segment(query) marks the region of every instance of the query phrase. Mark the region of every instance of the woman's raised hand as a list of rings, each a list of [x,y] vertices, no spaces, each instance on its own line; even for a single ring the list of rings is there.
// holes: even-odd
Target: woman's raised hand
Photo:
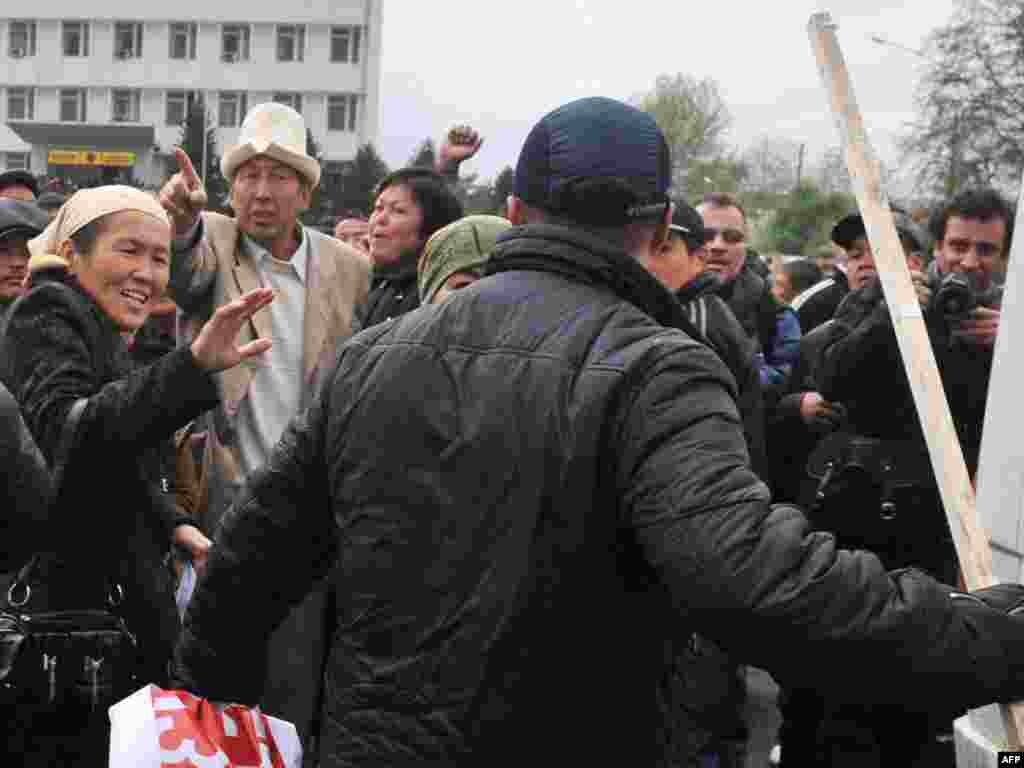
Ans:
[[[210,372],[217,372],[235,367],[245,360],[259,355],[271,348],[271,339],[257,339],[241,346],[237,346],[237,338],[240,331],[256,312],[264,308],[274,300],[274,291],[269,288],[260,288],[246,293],[238,299],[218,308],[191,345],[192,354],[200,368]]]

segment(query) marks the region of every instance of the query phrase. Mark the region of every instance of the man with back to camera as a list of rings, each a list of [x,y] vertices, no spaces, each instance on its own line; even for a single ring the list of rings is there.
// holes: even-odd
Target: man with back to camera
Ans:
[[[1024,695],[1024,620],[1007,614],[1024,600],[1024,588],[1009,584],[964,595],[916,570],[888,573],[871,553],[839,551],[828,534],[809,534],[806,518],[795,507],[771,507],[766,489],[750,470],[731,375],[713,352],[685,334],[680,303],[647,269],[670,231],[669,151],[652,117],[614,100],[588,97],[550,112],[531,131],[520,154],[508,216],[516,227],[502,235],[481,279],[448,299],[364,331],[342,346],[321,398],[290,425],[267,466],[255,473],[222,523],[205,577],[193,598],[175,659],[179,685],[212,699],[254,703],[261,694],[266,637],[315,582],[329,573],[337,595],[337,627],[327,667],[320,756],[324,766],[510,763],[533,758],[547,764],[655,765],[662,725],[651,690],[662,669],[661,644],[679,619],[783,683],[822,687],[855,701],[887,701],[952,717],[966,707]],[[288,553],[286,571],[266,567],[267,559]],[[259,612],[243,607],[253,593],[264,595]]]

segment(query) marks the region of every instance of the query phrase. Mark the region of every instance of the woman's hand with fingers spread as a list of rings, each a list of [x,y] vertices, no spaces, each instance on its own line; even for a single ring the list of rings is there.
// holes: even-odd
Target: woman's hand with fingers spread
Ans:
[[[274,291],[269,288],[261,288],[252,291],[233,301],[218,308],[192,344],[191,349],[198,366],[206,371],[215,372],[233,368],[245,360],[259,355],[270,349],[272,343],[270,339],[257,339],[241,346],[237,346],[237,338],[241,330],[254,314],[274,301]]]

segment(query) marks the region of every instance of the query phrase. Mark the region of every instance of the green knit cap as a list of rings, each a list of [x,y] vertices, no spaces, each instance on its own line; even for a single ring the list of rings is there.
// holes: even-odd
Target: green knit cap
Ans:
[[[433,234],[425,245],[418,264],[418,282],[421,304],[429,304],[437,292],[450,276],[458,272],[477,270],[485,264],[494,248],[499,235],[512,226],[509,221],[501,217],[486,215],[471,215],[458,220],[444,227]]]

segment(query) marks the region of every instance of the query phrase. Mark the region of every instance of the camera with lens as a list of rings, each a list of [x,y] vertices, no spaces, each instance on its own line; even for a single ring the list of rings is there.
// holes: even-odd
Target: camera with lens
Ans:
[[[999,308],[1002,298],[1002,287],[993,283],[990,287],[979,289],[970,273],[950,273],[942,278],[935,295],[935,305],[947,320],[961,319],[978,307]]]

